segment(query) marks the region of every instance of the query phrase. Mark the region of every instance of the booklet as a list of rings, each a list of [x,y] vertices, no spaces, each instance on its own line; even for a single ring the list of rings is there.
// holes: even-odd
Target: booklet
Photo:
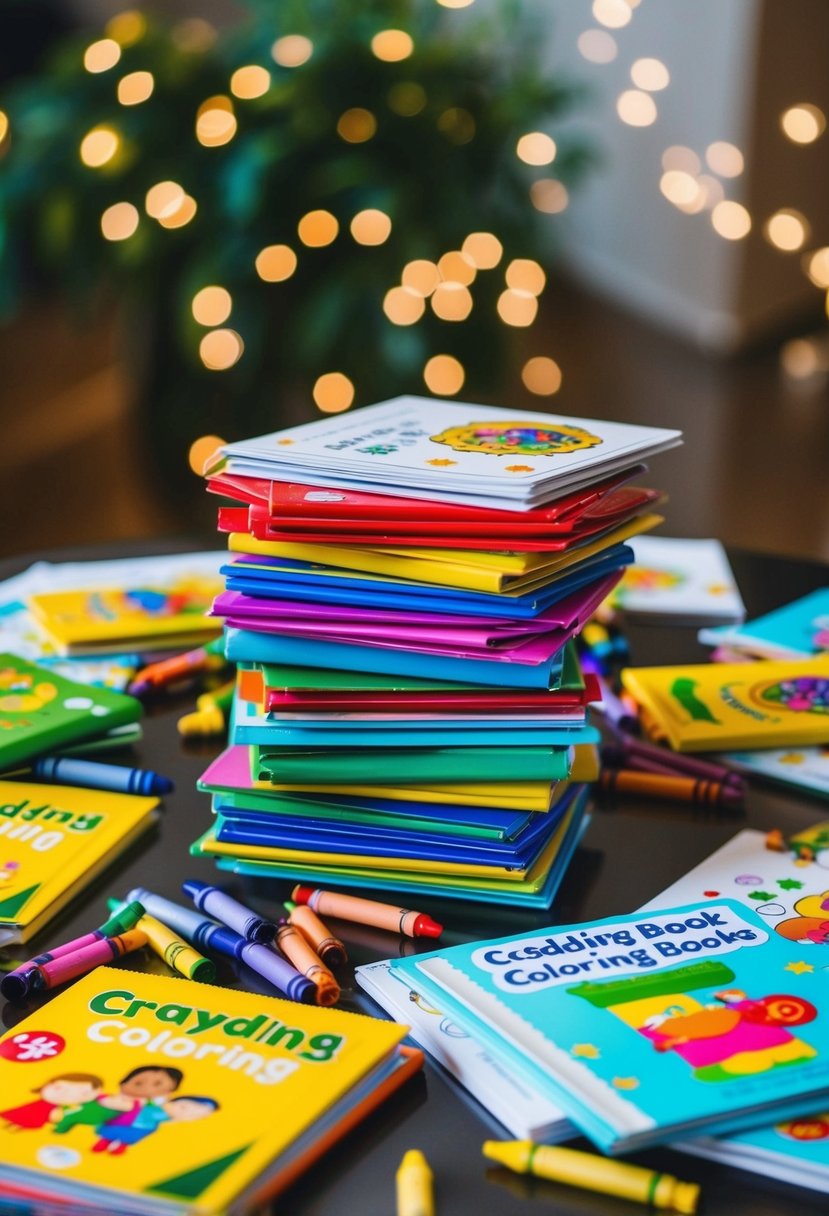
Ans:
[[[822,1055],[829,976],[824,970],[793,965],[791,944],[777,935],[758,912],[724,896],[658,911],[648,911],[469,944],[393,962],[392,968],[484,1044],[497,1058],[560,1108],[605,1152],[620,1153],[704,1132],[731,1132],[819,1111],[829,1105],[829,1079]]]
[[[669,623],[687,625],[712,625],[743,621],[745,608],[723,547],[717,539],[679,539],[660,536],[637,536],[629,541],[634,553],[634,563],[627,568],[621,582],[607,601],[629,618],[654,623]]]
[[[829,588],[823,588],[741,625],[701,631],[698,639],[704,644],[741,651],[759,658],[780,659],[795,658],[821,654],[829,649]]]

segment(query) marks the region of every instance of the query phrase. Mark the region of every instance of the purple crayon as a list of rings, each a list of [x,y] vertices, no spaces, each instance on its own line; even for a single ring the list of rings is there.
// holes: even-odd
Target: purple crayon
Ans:
[[[272,942],[276,933],[276,925],[260,916],[221,890],[209,884],[195,880],[187,880],[182,885],[182,889],[199,910],[221,922],[249,941],[256,943]]]
[[[131,928],[121,935],[113,937],[104,937],[85,947],[63,955],[38,967],[40,978],[37,987],[50,989],[88,972],[100,965],[111,962],[126,953],[140,948],[147,944],[147,934],[137,928]]]
[[[656,747],[624,734],[620,734],[618,746],[623,756],[621,763],[635,767],[640,759],[665,766],[673,772],[703,778],[731,786],[743,790],[745,784],[741,776],[732,770],[708,760]]]

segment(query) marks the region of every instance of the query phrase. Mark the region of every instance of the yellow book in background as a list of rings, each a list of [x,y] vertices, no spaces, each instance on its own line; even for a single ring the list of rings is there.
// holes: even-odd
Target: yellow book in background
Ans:
[[[642,722],[650,737],[665,741],[676,751],[692,751],[767,748],[829,743],[829,654],[802,660],[641,668],[627,668],[621,674],[622,684],[642,708]]]
[[[99,967],[0,1038],[0,1193],[5,1180],[36,1188],[41,1195],[109,1213],[198,1213],[206,1216],[251,1210],[357,1119],[410,1071],[397,1047],[408,1028],[365,1016],[174,978]]]
[[[217,635],[221,630],[221,623],[206,617],[214,597],[222,590],[223,582],[217,575],[216,579],[190,576],[162,589],[149,586],[37,593],[28,598],[27,605],[62,653],[99,653],[160,648],[167,644],[184,649]]]
[[[158,798],[83,789],[67,786],[0,780],[0,947],[28,940],[153,822]]]

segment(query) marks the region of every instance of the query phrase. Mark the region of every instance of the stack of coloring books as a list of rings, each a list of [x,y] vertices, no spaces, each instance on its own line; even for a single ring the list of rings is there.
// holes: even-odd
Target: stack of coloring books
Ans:
[[[232,872],[531,906],[548,906],[584,824],[585,782],[595,775],[595,734],[586,714],[599,689],[579,669],[572,640],[617,583],[632,556],[627,540],[662,521],[652,510],[661,493],[636,485],[646,458],[681,441],[676,431],[412,398],[402,398],[224,447],[208,474],[208,489],[236,501],[219,509],[219,529],[230,534],[225,588],[213,608],[226,625],[226,653],[239,670],[229,749],[204,773],[200,786],[213,796],[214,823],[193,848]]]

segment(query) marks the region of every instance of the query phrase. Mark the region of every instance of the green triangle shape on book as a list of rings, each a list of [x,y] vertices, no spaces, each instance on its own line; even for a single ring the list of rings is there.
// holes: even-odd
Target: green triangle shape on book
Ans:
[[[187,1199],[196,1198],[226,1170],[238,1160],[252,1145],[248,1144],[239,1149],[201,1165],[192,1170],[164,1179],[144,1188],[147,1193],[161,1193]]]
[[[6,900],[0,900],[0,917],[5,918],[10,918],[17,915],[33,895],[40,888],[41,884],[37,884],[14,895],[10,895]]]

